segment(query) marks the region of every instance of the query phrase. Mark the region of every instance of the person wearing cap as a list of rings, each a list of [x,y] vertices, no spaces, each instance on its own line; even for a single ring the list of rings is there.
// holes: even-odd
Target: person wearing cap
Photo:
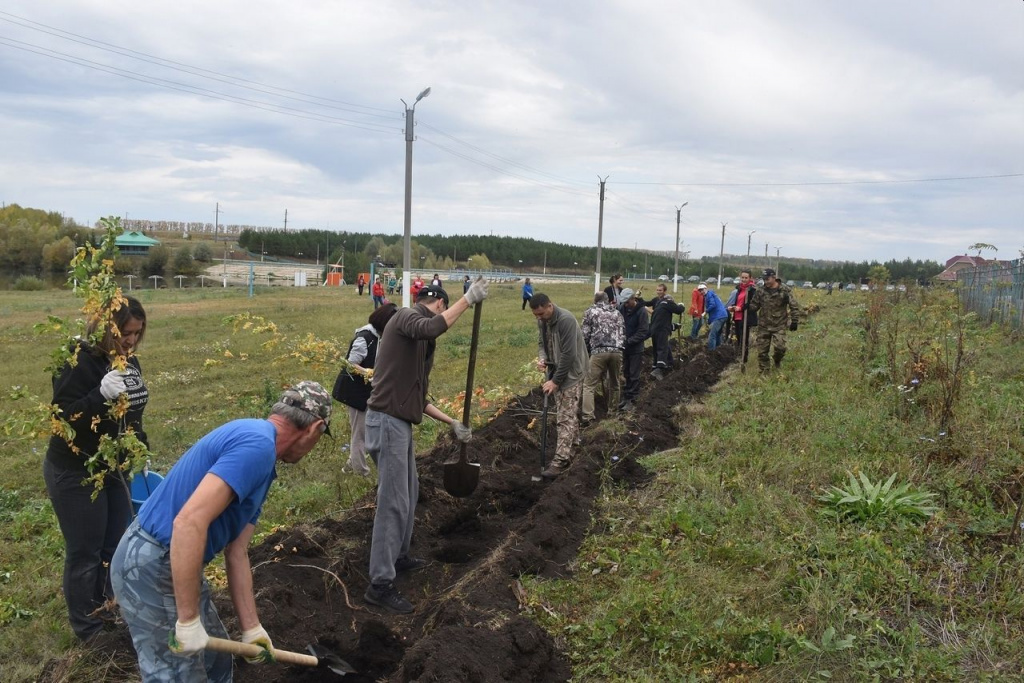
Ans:
[[[795,332],[798,328],[800,308],[791,288],[778,280],[775,270],[767,267],[763,272],[764,285],[755,289],[748,309],[758,315],[758,329],[755,344],[758,354],[758,363],[761,374],[768,374],[773,366],[779,368],[786,353],[786,330]]]
[[[691,340],[696,341],[703,322],[704,310],[704,293],[707,289],[706,284],[701,283],[692,291],[689,313],[693,319],[690,336]]]
[[[319,383],[303,380],[283,392],[266,419],[240,419],[227,423],[204,436],[181,457],[145,503],[119,543],[110,567],[114,592],[135,646],[142,680],[231,681],[232,655],[204,650],[210,636],[229,637],[211,599],[209,586],[203,575],[204,566],[223,550],[229,592],[239,623],[242,642],[260,645],[264,652],[251,662],[273,661],[273,643],[260,622],[253,590],[248,548],[269,489],[276,476],[277,462],[296,463],[314,448],[324,433],[330,434],[331,396]]]
[[[483,301],[488,295],[486,279],[478,277],[455,304],[449,308],[449,297],[443,288],[431,285],[420,289],[414,306],[399,310],[384,329],[377,356],[377,364],[365,417],[366,448],[378,467],[378,485],[369,563],[370,584],[363,595],[365,601],[396,614],[408,614],[415,608],[393,585],[397,574],[425,567],[426,561],[409,555],[419,491],[412,426],[421,423],[424,414],[449,425],[457,439],[465,443],[471,439],[471,429],[443,412],[428,401],[429,376],[433,365],[436,342],[470,307]]]
[[[618,405],[622,356],[625,339],[624,321],[622,315],[608,298],[604,291],[594,294],[594,304],[584,312],[582,331],[589,354],[589,367],[585,378],[582,397],[582,420],[585,425],[595,419],[595,388],[607,378],[608,395],[606,397],[609,412]]]
[[[588,365],[588,354],[583,334],[575,317],[570,311],[556,306],[545,293],[536,293],[530,302],[531,311],[537,320],[539,336],[538,353],[538,369],[546,375],[541,391],[555,399],[557,434],[556,453],[550,464],[540,475],[547,479],[555,479],[570,466],[573,458],[573,449],[579,436],[579,412],[584,378]]]
[[[687,309],[681,304],[676,304],[667,292],[667,286],[663,283],[659,283],[656,287],[656,295],[654,299],[647,301],[640,300],[639,304],[652,308],[650,327],[650,332],[655,359],[655,364],[651,374],[655,379],[660,380],[664,378],[665,372],[670,370],[673,366],[673,360],[669,343],[669,336],[673,329],[672,315],[681,314]]]
[[[649,336],[649,316],[646,308],[639,304],[634,292],[631,288],[625,288],[619,295],[619,310],[624,319],[624,330],[625,338],[623,356],[623,373],[625,381],[623,391],[623,400],[618,406],[619,410],[628,411],[633,409],[635,400],[640,392],[640,381],[643,365],[644,342]]]
[[[708,318],[709,332],[708,337],[707,350],[713,350],[723,343],[723,329],[728,318],[729,314],[724,304],[715,291],[708,289],[703,290],[705,311]]]

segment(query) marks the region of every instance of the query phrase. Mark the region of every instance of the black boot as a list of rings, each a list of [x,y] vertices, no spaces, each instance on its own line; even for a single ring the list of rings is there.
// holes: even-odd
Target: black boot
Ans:
[[[783,359],[785,355],[785,351],[774,351],[773,356],[774,366],[776,369],[780,368]]]

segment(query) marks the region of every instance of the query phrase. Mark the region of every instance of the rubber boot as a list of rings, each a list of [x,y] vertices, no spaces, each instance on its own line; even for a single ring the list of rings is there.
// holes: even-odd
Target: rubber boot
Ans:
[[[774,366],[776,369],[780,368],[783,359],[785,355],[785,351],[774,350],[773,355]]]

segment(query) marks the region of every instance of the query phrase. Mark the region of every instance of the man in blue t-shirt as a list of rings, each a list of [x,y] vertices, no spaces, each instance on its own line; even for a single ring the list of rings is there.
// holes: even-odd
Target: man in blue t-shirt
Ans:
[[[143,506],[119,544],[110,565],[114,592],[133,639],[143,680],[192,680],[231,681],[232,666],[230,654],[204,651],[210,636],[228,637],[211,600],[209,588],[202,568],[223,550],[229,591],[242,631],[242,641],[264,647],[262,656],[248,661],[273,661],[273,644],[260,622],[253,593],[248,547],[279,461],[294,463],[302,459],[330,429],[331,395],[318,383],[305,380],[284,391],[267,419],[238,419],[208,433],[183,455]]]

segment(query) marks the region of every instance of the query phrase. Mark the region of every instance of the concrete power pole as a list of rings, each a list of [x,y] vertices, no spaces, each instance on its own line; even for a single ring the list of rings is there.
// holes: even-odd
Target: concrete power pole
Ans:
[[[608,175],[602,180],[599,175],[600,186],[599,201],[599,225],[595,269],[595,293],[601,291],[601,264],[602,248],[603,226],[603,211],[605,196],[605,185]]]
[[[679,255],[680,233],[681,210],[689,203],[685,202],[676,208],[677,213],[676,218],[676,230],[675,249],[674,266],[673,289],[673,294],[677,293],[678,283],[678,265]]]
[[[720,287],[722,282],[724,259],[724,240],[727,223],[722,223],[722,230],[720,252],[720,259],[718,277],[716,287]]]
[[[286,209],[284,215],[284,229],[285,233],[287,231],[288,217],[288,209]]]
[[[218,241],[219,225],[219,202],[217,202],[215,210],[215,229],[214,242]]]

